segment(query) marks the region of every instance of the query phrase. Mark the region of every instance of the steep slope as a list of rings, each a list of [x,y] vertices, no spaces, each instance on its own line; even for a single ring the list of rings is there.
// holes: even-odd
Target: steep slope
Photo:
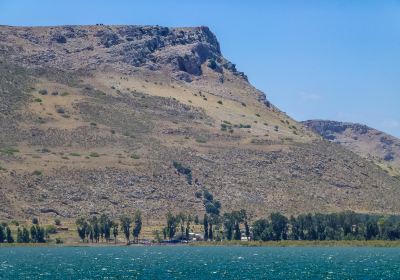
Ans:
[[[371,160],[375,162],[394,176],[400,176],[400,139],[387,134],[383,132],[361,124],[340,122],[324,120],[309,120],[302,123],[321,136],[325,139],[339,144],[347,148],[357,154],[363,157]]]
[[[399,213],[400,207],[397,198],[400,193],[399,181],[389,176],[378,167],[336,144],[325,141],[280,111],[267,100],[264,94],[250,85],[245,75],[237,71],[234,65],[223,57],[217,40],[208,28],[168,28],[153,26],[98,26],[28,27],[0,27],[0,164],[0,216],[7,218],[57,215],[68,218],[90,213],[107,212],[114,215],[140,208],[150,220],[162,219],[167,210],[181,210],[201,214],[204,209],[202,199],[195,195],[199,190],[208,189],[221,201],[224,211],[240,207],[246,208],[252,215],[259,216],[277,210],[287,214],[314,211],[338,211],[346,209],[367,212]]]

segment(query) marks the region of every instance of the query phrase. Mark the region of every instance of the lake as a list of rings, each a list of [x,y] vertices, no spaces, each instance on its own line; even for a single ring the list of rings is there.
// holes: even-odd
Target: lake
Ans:
[[[342,247],[207,247],[165,246],[135,247],[0,247],[0,279],[360,279],[364,280],[373,279],[400,279],[400,248],[372,248],[364,247],[358,248]]]

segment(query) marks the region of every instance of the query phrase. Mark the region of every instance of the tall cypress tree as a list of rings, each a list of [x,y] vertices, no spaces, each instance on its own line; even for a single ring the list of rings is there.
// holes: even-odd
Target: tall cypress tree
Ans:
[[[204,228],[204,239],[206,242],[209,238],[208,225],[208,218],[207,214],[204,214],[203,224]]]
[[[3,243],[6,239],[6,234],[3,226],[1,224],[0,227],[0,243]]]
[[[11,232],[11,230],[7,225],[6,230],[6,237],[7,243],[14,243],[14,239]]]
[[[134,218],[134,226],[132,234],[133,234],[134,240],[137,244],[138,242],[138,238],[140,234],[142,226],[142,219],[141,212],[140,210],[136,210]]]

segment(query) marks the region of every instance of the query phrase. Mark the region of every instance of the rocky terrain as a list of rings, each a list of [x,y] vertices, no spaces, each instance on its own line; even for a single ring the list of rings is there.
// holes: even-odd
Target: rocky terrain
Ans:
[[[347,148],[357,154],[374,162],[386,170],[390,174],[394,176],[400,176],[400,139],[387,134],[383,132],[361,124],[340,122],[324,120],[310,120],[302,123],[308,127],[328,141],[337,143]]]
[[[223,211],[245,207],[254,218],[277,210],[287,214],[298,214],[303,212],[355,210],[359,212],[400,213],[400,181],[388,174],[378,165],[336,144],[325,140],[282,112],[268,101],[264,94],[249,84],[247,77],[222,55],[217,39],[207,27],[185,28],[170,28],[154,26],[95,26],[25,27],[0,26],[0,167],[0,219],[27,219],[33,216],[73,218],[80,215],[107,212],[113,215],[132,212],[139,207],[150,221],[162,220],[168,210],[202,214],[204,210],[203,200],[195,195],[205,188],[221,201]]]

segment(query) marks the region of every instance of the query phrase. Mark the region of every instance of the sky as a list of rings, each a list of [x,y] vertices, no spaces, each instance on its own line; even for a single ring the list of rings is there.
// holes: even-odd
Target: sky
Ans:
[[[284,0],[270,1],[255,0],[251,1],[222,0],[182,1],[175,0],[129,1],[118,0],[108,1],[94,1],[0,0],[0,24],[21,26],[87,24],[125,24],[156,25],[172,27],[181,26],[208,26],[217,36],[224,56],[237,65],[238,70],[245,72],[252,84],[265,93],[270,101],[296,120],[324,119],[362,123],[400,137],[400,0],[371,1],[367,0],[351,1],[300,1],[288,1]]]

